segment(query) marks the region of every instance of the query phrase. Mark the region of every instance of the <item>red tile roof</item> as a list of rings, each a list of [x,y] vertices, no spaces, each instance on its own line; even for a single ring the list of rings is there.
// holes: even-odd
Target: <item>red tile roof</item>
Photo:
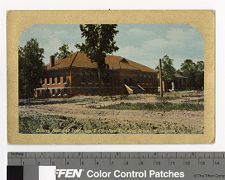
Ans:
[[[52,70],[63,69],[73,67],[88,68],[92,68],[96,69],[97,68],[97,64],[96,62],[92,62],[84,53],[80,52],[76,52],[67,57],[63,59],[57,60],[55,61],[55,65],[52,67],[50,67],[50,64],[46,64],[47,70]],[[107,65],[109,65],[109,69],[114,70],[122,69],[125,70],[139,70],[143,72],[154,72],[156,73],[157,71],[144,65],[140,64],[128,59],[126,59],[120,56],[108,55],[107,55],[105,60]]]

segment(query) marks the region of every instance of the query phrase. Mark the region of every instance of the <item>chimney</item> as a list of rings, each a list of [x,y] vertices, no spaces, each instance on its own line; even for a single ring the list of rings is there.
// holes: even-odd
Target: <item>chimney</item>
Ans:
[[[52,55],[50,57],[50,67],[53,67],[55,64],[55,57],[56,56]]]

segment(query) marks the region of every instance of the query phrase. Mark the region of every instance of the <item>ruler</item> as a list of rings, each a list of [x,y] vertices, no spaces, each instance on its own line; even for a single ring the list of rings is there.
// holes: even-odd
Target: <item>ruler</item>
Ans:
[[[13,167],[32,167],[44,166],[48,167],[52,166],[56,167],[56,179],[62,180],[85,179],[182,179],[186,180],[199,179],[225,179],[225,152],[8,152],[8,168]]]

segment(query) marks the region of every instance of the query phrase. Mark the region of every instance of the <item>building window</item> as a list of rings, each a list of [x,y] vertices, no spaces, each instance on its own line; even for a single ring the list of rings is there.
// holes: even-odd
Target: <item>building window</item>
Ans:
[[[96,71],[92,71],[91,74],[91,82],[96,83],[98,82],[98,72]]]
[[[96,71],[95,74],[96,81],[98,81],[99,77],[98,75],[98,71]]]
[[[57,89],[57,95],[61,94],[60,93],[60,89]]]
[[[140,84],[143,80],[142,75],[140,73],[138,77],[138,81]]]
[[[63,83],[66,83],[66,75],[64,75],[63,78]]]
[[[89,82],[93,82],[94,80],[94,73],[93,72],[89,72]]]
[[[86,82],[87,80],[86,73],[84,72],[82,72],[81,78],[81,82]]]
[[[57,83],[62,83],[60,81],[60,77],[57,77]]]
[[[137,83],[141,82],[140,81],[140,75],[138,73],[137,78]]]
[[[42,84],[45,84],[45,78],[42,79]]]
[[[47,78],[47,84],[49,84],[50,80],[50,78]]]
[[[52,84],[55,84],[55,77],[53,77],[52,80]]]

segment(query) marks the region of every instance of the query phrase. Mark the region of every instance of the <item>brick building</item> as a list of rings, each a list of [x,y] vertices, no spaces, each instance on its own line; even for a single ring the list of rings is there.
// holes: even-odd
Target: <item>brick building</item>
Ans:
[[[157,71],[154,70],[148,67],[127,59],[119,56],[108,55],[105,60],[106,64],[107,64],[109,69],[107,79],[104,83],[99,80],[98,75],[97,64],[89,59],[85,54],[80,52],[77,52],[63,59],[55,60],[54,56],[50,56],[50,63],[45,66],[45,70],[42,76],[41,82],[41,87],[35,89],[35,97],[39,98],[50,97],[68,97],[76,95],[106,95],[127,94],[131,89],[133,93],[143,92],[141,93],[153,93],[157,92],[158,81],[157,76]]]

